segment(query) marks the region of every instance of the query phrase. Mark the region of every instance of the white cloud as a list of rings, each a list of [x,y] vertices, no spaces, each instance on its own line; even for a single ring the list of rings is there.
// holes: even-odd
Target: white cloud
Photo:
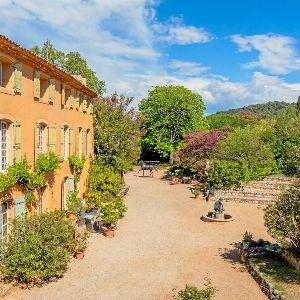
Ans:
[[[276,76],[268,76],[256,71],[249,82],[234,82],[219,74],[210,74],[207,67],[195,62],[176,60],[162,64],[161,53],[157,51],[155,44],[158,39],[165,39],[169,44],[176,43],[180,44],[208,42],[213,37],[203,29],[184,25],[181,19],[172,18],[165,25],[157,22],[155,8],[156,0],[95,0],[91,1],[73,0],[0,0],[0,31],[28,47],[41,43],[47,39],[51,40],[57,48],[66,51],[77,51],[87,58],[89,65],[97,71],[98,75],[106,81],[109,93],[116,91],[131,96],[135,96],[135,105],[141,98],[146,96],[148,90],[157,85],[182,85],[202,95],[210,111],[262,102],[269,100],[283,100],[290,101],[295,100],[300,93],[300,82],[291,84]],[[250,51],[254,49],[261,51],[258,62],[266,69],[285,70],[291,71],[296,65],[297,56],[295,50],[285,52],[286,48],[293,49],[294,42],[282,42],[282,38],[273,40],[261,38],[248,39],[247,37],[235,36],[234,40],[240,47],[240,51]],[[285,57],[283,53],[287,53],[283,64],[280,59]]]
[[[184,61],[176,60],[172,60],[169,65],[170,68],[175,70],[178,74],[186,76],[193,76],[198,75],[207,71],[210,68],[201,65],[200,63]]]
[[[156,22],[152,27],[155,32],[158,36],[160,40],[168,43],[169,44],[176,44],[181,45],[194,44],[205,43],[210,42],[213,38],[211,34],[201,27],[189,26],[184,24],[182,19],[177,17],[172,17],[165,23]]]
[[[257,50],[259,53],[258,60],[249,63],[244,66],[251,69],[258,67],[262,68],[269,71],[270,73],[279,75],[280,74],[287,74],[293,71],[300,69],[300,59],[296,52],[295,45],[295,41],[292,37],[280,35],[272,34],[265,35],[256,35],[248,36],[234,35],[231,37],[232,41],[238,45],[240,52],[250,52],[253,50]]]

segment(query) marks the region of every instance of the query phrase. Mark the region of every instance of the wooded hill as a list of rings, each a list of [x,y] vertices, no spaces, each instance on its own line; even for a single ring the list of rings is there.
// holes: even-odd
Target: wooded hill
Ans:
[[[269,102],[262,104],[255,104],[236,109],[231,109],[226,111],[218,112],[215,114],[220,114],[235,115],[239,114],[242,111],[250,111],[257,114],[263,118],[272,118],[288,110],[295,112],[296,110],[296,103],[289,103],[281,101],[272,101],[274,102]]]

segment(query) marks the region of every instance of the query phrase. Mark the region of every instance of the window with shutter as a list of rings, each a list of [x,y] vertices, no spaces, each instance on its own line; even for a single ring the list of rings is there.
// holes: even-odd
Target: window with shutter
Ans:
[[[83,96],[82,111],[85,112],[87,111],[87,96],[85,95]]]
[[[69,127],[69,153],[70,155],[73,154],[73,128],[71,127]]]
[[[48,89],[49,89],[48,96],[48,101],[49,103],[53,103],[54,102],[55,94],[55,79],[50,78],[48,81],[48,86],[49,84]]]
[[[72,89],[71,90],[70,99],[69,97],[70,101],[69,99],[69,105],[71,109],[74,109],[74,104],[76,92],[76,90]]]
[[[16,162],[20,162],[22,157],[21,148],[21,123],[16,122],[14,125],[14,157],[16,161]]]
[[[82,155],[85,156],[87,155],[87,131],[86,129],[82,129]]]
[[[15,218],[20,217],[24,217],[26,212],[26,199],[24,195],[16,199],[15,200]]]
[[[61,85],[61,102],[62,106],[66,106],[66,96],[65,89],[65,85],[63,82]]]
[[[8,203],[6,202],[2,202],[4,203],[0,204],[0,240],[3,242],[7,242],[8,238],[8,226],[9,222],[8,209]]]
[[[22,85],[22,64],[16,63],[14,66],[14,91],[18,93],[21,93]]]
[[[80,151],[79,142],[80,132],[80,128],[76,128],[75,137],[75,153],[77,157],[80,157]]]
[[[76,103],[76,109],[79,110],[80,108],[80,100],[81,94],[78,90],[77,92]]]
[[[50,127],[49,125],[48,132],[48,150],[50,153],[50,151],[54,153],[56,153],[56,127],[55,125],[51,125]]]
[[[39,99],[41,95],[40,88],[40,72],[38,71],[34,71],[34,97]]]

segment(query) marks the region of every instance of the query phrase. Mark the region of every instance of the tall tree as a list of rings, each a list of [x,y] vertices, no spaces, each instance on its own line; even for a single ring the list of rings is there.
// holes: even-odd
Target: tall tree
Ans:
[[[142,141],[143,150],[145,151],[158,153],[161,158],[171,158],[183,136],[184,135],[189,132],[206,128],[207,126],[204,114],[203,115],[205,107],[201,96],[182,86],[158,86],[149,92],[148,97],[142,100],[139,106],[140,111],[145,119],[142,125],[142,130],[144,130],[144,134]]]
[[[42,47],[34,46],[31,50],[32,52],[48,61],[53,64],[57,67],[66,72],[73,75],[80,75],[87,79],[87,86],[94,91],[100,96],[105,92],[105,82],[101,80],[97,77],[96,72],[91,69],[88,65],[86,60],[77,52],[64,53],[64,52],[57,50],[49,40],[46,40]]]
[[[99,159],[105,163],[113,166],[118,172],[122,173],[130,169],[135,162],[140,158],[140,116],[135,109],[129,107],[133,99],[122,95],[113,94],[112,96],[104,98],[97,102],[94,108],[94,124],[95,146],[95,152]]]

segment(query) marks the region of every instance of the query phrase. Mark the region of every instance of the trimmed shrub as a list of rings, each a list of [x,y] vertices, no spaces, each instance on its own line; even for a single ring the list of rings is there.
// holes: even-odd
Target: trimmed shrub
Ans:
[[[275,238],[284,245],[295,249],[300,255],[300,181],[298,183],[290,187],[288,191],[284,192],[275,203],[268,205],[265,210],[265,224],[268,229],[268,232]]]
[[[22,284],[29,285],[40,284],[52,278],[61,277],[66,270],[69,262],[76,248],[75,229],[71,222],[67,220],[65,212],[61,211],[54,211],[35,215],[31,217],[18,218],[13,221],[8,243],[1,245],[1,252],[2,261],[0,267],[0,272],[4,278],[9,281],[15,281]]]

